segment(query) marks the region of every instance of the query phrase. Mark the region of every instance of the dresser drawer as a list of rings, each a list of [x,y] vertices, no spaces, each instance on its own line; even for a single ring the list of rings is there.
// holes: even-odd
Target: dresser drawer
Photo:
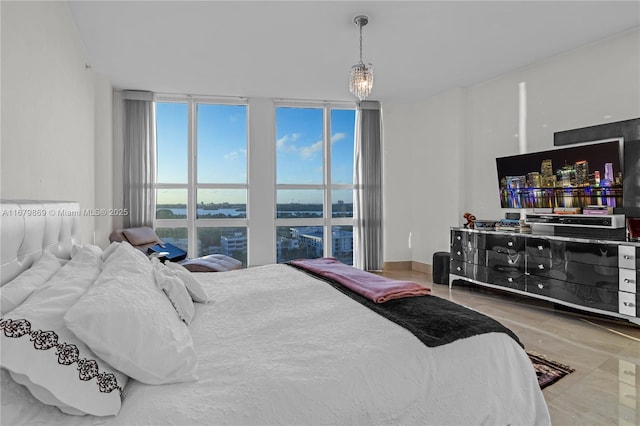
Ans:
[[[632,246],[621,245],[619,246],[618,261],[618,265],[620,268],[631,269],[638,269],[639,262],[638,255],[636,247]]]
[[[634,293],[619,292],[619,303],[618,312],[622,314],[637,317],[637,309],[639,297]]]
[[[562,241],[531,237],[526,239],[526,252],[527,256],[534,256],[538,258],[545,258],[557,260],[565,260],[565,242]]]
[[[452,260],[450,264],[450,272],[451,274],[460,276],[472,279],[475,279],[476,273],[475,275],[475,270],[478,266],[469,263],[460,261]]]
[[[638,271],[629,269],[624,269],[622,267],[619,271],[619,290],[622,291],[632,293],[640,293],[640,287],[638,284]]]
[[[482,250],[493,251],[501,253],[509,253],[524,252],[525,246],[525,241],[524,237],[518,235],[502,234],[477,234],[476,247]]]
[[[468,246],[470,243],[475,246],[475,236],[476,234],[459,230],[451,230],[451,247],[457,247]]]
[[[562,259],[558,259],[541,256],[528,255],[526,263],[528,272],[535,275],[545,276],[561,280],[566,280],[567,278],[566,266],[567,262]]]
[[[524,273],[525,269],[525,257],[523,252],[517,252],[513,254],[497,252],[496,251],[478,250],[477,263],[479,265],[491,268],[502,267],[507,267],[520,270]]]
[[[551,241],[547,239],[535,238],[527,238],[526,245],[526,252],[527,256],[535,256],[545,258],[551,258]]]
[[[613,312],[618,312],[619,308],[618,297],[619,292],[605,288],[589,286],[566,282],[549,278],[533,276],[527,277],[527,292],[543,295],[551,298],[581,306]]]
[[[478,263],[478,251],[477,249],[468,246],[460,248],[454,249],[453,246],[450,255],[451,255],[451,259],[475,264]]]
[[[608,244],[585,243],[569,241],[565,243],[565,260],[569,262],[574,262],[594,265],[618,267],[618,245]]]
[[[551,259],[529,257],[527,260],[527,271],[530,275],[555,279],[572,283],[577,283],[587,286],[596,287],[600,289],[605,288],[612,291],[619,291],[619,269],[614,267],[591,265],[573,262],[555,262]]]
[[[521,270],[516,269],[512,267],[496,267],[492,268],[488,267],[478,266],[477,270],[476,279],[487,283],[500,286],[523,291],[526,291],[526,274]]]

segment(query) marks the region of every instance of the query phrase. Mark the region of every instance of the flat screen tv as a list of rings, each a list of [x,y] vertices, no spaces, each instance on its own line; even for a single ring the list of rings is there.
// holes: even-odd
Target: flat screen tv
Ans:
[[[622,139],[604,141],[559,148],[553,150],[496,158],[501,208],[583,208],[589,205],[597,205],[618,208],[623,207],[623,152]]]

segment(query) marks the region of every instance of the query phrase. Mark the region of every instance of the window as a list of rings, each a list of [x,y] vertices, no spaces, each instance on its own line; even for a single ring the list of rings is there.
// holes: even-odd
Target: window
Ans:
[[[355,110],[342,108],[328,104],[307,106],[282,104],[276,107],[276,254],[278,263],[301,257],[311,258],[333,256],[348,264],[353,264],[353,177]]]
[[[166,242],[172,243],[187,250],[192,257],[218,253],[228,255],[242,261],[247,266],[247,124],[248,107],[245,102],[225,103],[203,99],[172,97],[160,97],[156,103],[157,173],[156,186],[156,226],[158,235]]]

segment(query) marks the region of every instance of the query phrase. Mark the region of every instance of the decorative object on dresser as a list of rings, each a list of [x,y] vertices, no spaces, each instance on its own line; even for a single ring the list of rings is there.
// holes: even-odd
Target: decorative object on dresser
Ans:
[[[472,229],[476,228],[475,227],[476,216],[468,212],[464,213],[463,217],[466,221],[465,225],[464,223],[464,228]]]
[[[476,220],[474,223],[474,229],[487,229],[491,230],[494,229],[498,222],[497,220]]]
[[[605,240],[536,233],[524,235],[493,231],[487,231],[451,228],[451,263],[449,281],[450,288],[456,280],[463,280],[477,284],[546,300],[589,312],[616,317],[640,325],[637,306],[640,301],[640,288],[638,281],[640,262],[640,243],[617,239]]]

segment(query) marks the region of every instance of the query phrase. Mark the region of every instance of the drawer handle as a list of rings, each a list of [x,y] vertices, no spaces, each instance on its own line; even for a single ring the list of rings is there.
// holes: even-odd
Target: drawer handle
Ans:
[[[507,280],[508,282],[512,283],[513,282],[513,278],[512,277],[508,277]]]
[[[626,260],[629,260],[631,257],[629,255],[625,255],[622,257]]]
[[[541,245],[540,245],[536,247],[539,249],[537,250],[541,251],[545,248]]]
[[[538,266],[537,266],[539,270],[544,270],[545,268],[546,267],[542,264],[538,264]]]
[[[623,304],[628,307],[635,307],[635,303],[626,301],[624,301]]]
[[[456,269],[457,271],[461,271],[462,269],[459,265]]]
[[[456,253],[457,255],[461,255],[461,251],[457,251]]]
[[[627,278],[625,278],[624,281],[624,283],[634,283],[635,281],[635,280]]]
[[[457,240],[461,240],[461,236],[457,236],[456,238]]]
[[[510,241],[506,244],[510,247],[514,246],[513,245],[513,242],[511,241]]]
[[[538,282],[537,286],[539,289],[543,289],[544,287],[544,285],[539,283]]]

